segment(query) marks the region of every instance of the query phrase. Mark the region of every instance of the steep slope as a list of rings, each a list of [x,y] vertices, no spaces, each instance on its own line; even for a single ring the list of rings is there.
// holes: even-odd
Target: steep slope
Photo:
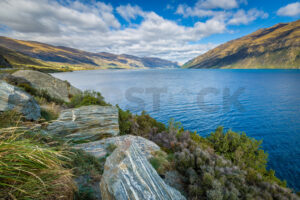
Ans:
[[[12,67],[5,57],[4,58],[1,54],[0,57],[0,68],[11,68]]]
[[[29,65],[36,68],[50,68],[60,70],[72,70],[95,69],[120,68],[149,68],[154,66],[163,68],[178,67],[177,63],[172,62],[165,60],[156,58],[146,59],[133,56],[126,56],[107,53],[93,53],[67,47],[50,45],[32,41],[23,41],[0,36],[0,55],[4,56],[13,66],[22,67],[20,66],[26,67]],[[9,57],[4,55],[9,54]]]
[[[186,68],[296,68],[300,69],[300,20],[294,22],[282,24],[278,24],[270,28],[262,29],[244,37],[225,43],[211,50],[204,54],[197,57],[186,63],[183,67]]]

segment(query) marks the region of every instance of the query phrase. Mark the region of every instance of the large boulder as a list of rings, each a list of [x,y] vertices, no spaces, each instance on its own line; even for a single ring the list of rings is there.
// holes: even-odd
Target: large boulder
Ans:
[[[3,111],[14,110],[23,114],[26,119],[31,120],[36,120],[40,118],[41,116],[40,112],[40,107],[37,103],[34,98],[22,90],[5,82],[6,81],[0,81],[0,111]]]
[[[134,142],[128,142],[120,146],[107,158],[104,169],[104,173],[101,180],[100,186],[102,198],[106,200],[179,200],[184,200],[185,198],[178,191],[164,183],[162,179],[148,161],[146,157],[142,152],[138,145]]]
[[[151,157],[153,153],[160,150],[160,147],[151,141],[139,136],[127,135],[122,136],[112,137],[97,141],[75,145],[74,148],[83,150],[88,153],[96,157],[97,158],[101,158],[105,157],[109,152],[110,154],[110,147],[113,146],[121,146],[127,143],[132,143],[136,144],[139,149],[140,149],[142,153],[147,159]]]
[[[47,129],[50,134],[60,135],[64,137],[75,141],[81,140],[93,141],[101,139],[105,137],[111,136],[115,136],[119,134],[118,113],[118,108],[111,106],[98,106],[95,105],[91,106],[85,106],[73,109],[69,109],[63,110],[60,114],[58,119],[48,125]]]
[[[80,93],[82,92],[78,89],[74,87],[67,82],[56,78],[48,74],[37,71],[29,70],[20,70],[12,74],[14,75],[12,76],[21,77],[25,79],[31,83],[32,87],[33,87],[38,90],[44,90],[53,98],[59,99],[69,103],[70,99],[70,97]]]

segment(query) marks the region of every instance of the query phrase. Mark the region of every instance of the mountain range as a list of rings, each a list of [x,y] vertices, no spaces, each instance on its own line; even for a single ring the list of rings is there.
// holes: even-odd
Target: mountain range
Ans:
[[[104,52],[98,53],[93,53],[63,46],[55,46],[39,42],[18,40],[6,37],[0,36],[0,67],[5,68],[9,67],[18,68],[30,68],[40,70],[48,70],[63,71],[74,70],[97,69],[132,69],[155,68],[175,68],[179,67],[178,63],[158,58],[150,57],[139,57],[125,54],[119,55]]]
[[[244,69],[271,68],[289,68],[300,69],[300,20],[288,23],[281,23],[269,28],[261,29],[249,35],[230,41],[215,48],[191,60],[182,66],[185,68],[240,68]]]

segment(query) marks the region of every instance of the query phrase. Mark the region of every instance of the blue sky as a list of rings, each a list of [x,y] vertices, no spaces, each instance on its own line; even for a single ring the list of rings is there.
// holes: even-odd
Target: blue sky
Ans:
[[[125,53],[140,56],[146,56],[159,57],[183,63],[225,42],[248,34],[261,28],[269,27],[278,23],[294,21],[300,18],[300,1],[290,0],[275,0],[271,1],[261,0],[192,0],[188,1],[172,0],[137,0],[129,1],[105,0],[99,1],[73,0],[1,0],[0,5],[0,35],[8,36],[13,38],[43,42],[55,45],[63,45],[93,52],[109,52],[119,54]]]

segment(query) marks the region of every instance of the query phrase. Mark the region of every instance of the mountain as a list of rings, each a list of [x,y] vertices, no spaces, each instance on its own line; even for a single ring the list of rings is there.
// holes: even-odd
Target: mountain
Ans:
[[[251,34],[235,40],[230,41],[215,48],[202,55],[195,58],[183,65],[184,68],[243,68],[247,69],[254,68],[252,69],[261,68],[300,68],[300,20],[294,22],[278,24],[270,28],[261,29]]]
[[[60,71],[73,70],[98,69],[129,69],[152,68],[170,68],[179,67],[178,63],[158,58],[144,57],[139,57],[128,55],[118,55],[104,52],[100,53],[93,53],[63,46],[55,46],[43,43],[32,41],[26,41],[18,40],[6,37],[0,36],[0,56],[14,67],[23,68],[30,68],[42,70],[56,70]]]

